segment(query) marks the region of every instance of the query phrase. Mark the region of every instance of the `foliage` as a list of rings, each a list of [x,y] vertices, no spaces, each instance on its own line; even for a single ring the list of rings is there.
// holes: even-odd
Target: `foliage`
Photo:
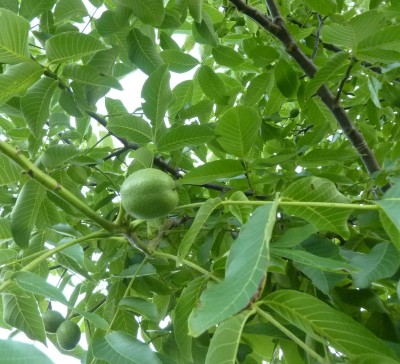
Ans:
[[[52,362],[34,347],[11,339],[20,330],[31,340],[58,345],[54,334],[46,333],[43,318],[55,301],[69,310],[65,322],[76,323],[84,334],[75,350],[57,349],[86,363],[219,363],[394,363],[400,360],[399,302],[400,228],[400,135],[399,131],[400,85],[400,4],[394,0],[247,0],[0,0],[0,308],[0,327],[10,331],[10,339],[0,341],[0,362]],[[119,192],[126,175],[149,167],[163,170],[176,180],[180,205],[167,216],[147,221],[135,220],[120,207]],[[142,105],[138,110],[106,95],[112,90],[123,90],[122,79],[141,70],[147,77],[141,91]]]

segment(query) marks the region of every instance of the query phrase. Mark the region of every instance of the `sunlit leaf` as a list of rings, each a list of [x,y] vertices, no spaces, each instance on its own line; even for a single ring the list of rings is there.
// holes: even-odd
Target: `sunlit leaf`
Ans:
[[[163,22],[165,14],[162,0],[138,0],[133,2],[129,0],[116,0],[116,3],[125,6],[129,8],[133,11],[134,15],[138,17],[143,23],[158,26]]]
[[[119,136],[123,137],[129,141],[139,144],[145,144],[148,142],[152,141],[152,129],[149,123],[142,118],[138,116],[126,114],[127,115],[114,116],[110,117],[107,127],[111,132]]]

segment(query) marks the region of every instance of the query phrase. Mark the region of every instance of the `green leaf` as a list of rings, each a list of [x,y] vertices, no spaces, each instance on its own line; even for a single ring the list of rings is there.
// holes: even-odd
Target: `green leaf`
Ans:
[[[233,205],[228,205],[228,207],[232,214],[238,219],[241,224],[245,224],[248,220],[250,216],[253,209],[250,205],[237,205],[231,204]],[[239,201],[244,202],[249,201],[249,200],[245,194],[241,191],[236,191],[230,196],[229,200],[232,201]]]
[[[201,185],[210,182],[220,180],[225,180],[230,178],[235,177],[245,172],[243,165],[240,161],[236,160],[226,159],[228,160],[219,160],[213,161],[197,167],[188,172],[179,182],[183,184],[194,184]]]
[[[213,23],[211,19],[206,12],[202,12],[202,18],[201,22],[193,22],[192,27],[193,36],[196,42],[203,44],[208,44],[212,46],[216,46],[218,44],[219,40],[218,36],[214,29]]]
[[[82,57],[91,55],[105,48],[105,47],[98,39],[91,35],[71,31],[58,34],[50,38],[45,45],[46,53],[48,58],[51,63],[62,63],[81,59]]]
[[[119,301],[119,306],[124,310],[132,311],[136,313],[140,316],[144,317],[152,321],[157,322],[161,319],[156,305],[152,302],[150,302],[142,298],[138,297],[124,297]]]
[[[305,4],[318,13],[322,15],[328,15],[334,13],[336,10],[337,5],[336,0],[325,0],[322,2],[319,0],[302,0],[306,3]]]
[[[183,290],[176,305],[173,320],[175,340],[180,351],[183,357],[187,362],[193,362],[192,351],[192,338],[189,334],[188,320],[190,313],[194,307],[201,293],[204,282],[204,277],[199,277],[187,283],[188,284]]]
[[[39,159],[42,164],[48,169],[53,169],[63,165],[76,156],[80,153],[73,144],[59,144],[57,145],[51,146],[41,155]]]
[[[49,10],[53,9],[52,8],[56,2],[56,0],[22,0],[20,6],[20,14],[26,18],[30,20]]]
[[[400,198],[400,183],[396,183],[384,194],[382,200],[374,201],[374,203],[379,205],[382,209],[380,212],[380,216],[382,224],[385,230],[392,239],[393,244],[395,245],[398,250],[400,250],[400,208],[399,204]]]
[[[252,311],[246,310],[226,320],[219,325],[212,338],[207,354],[205,364],[213,364],[217,363],[221,364],[225,363],[228,364],[236,362],[236,357],[243,328],[247,320],[252,313]]]
[[[179,111],[191,104],[193,96],[194,85],[193,80],[186,80],[176,85],[172,91],[172,99],[168,110],[170,117],[176,117]]]
[[[169,49],[161,52],[160,51],[160,55],[164,62],[168,65],[170,70],[174,72],[181,73],[187,72],[195,67],[199,64],[198,60],[192,56],[179,50],[173,49]]]
[[[362,354],[358,356],[356,356],[349,361],[348,360],[348,364],[397,364],[399,360],[393,359],[387,356],[383,356],[382,354]]]
[[[46,77],[42,78],[29,88],[27,93],[21,98],[21,109],[24,115],[27,124],[33,135],[38,139],[41,135],[45,124],[49,117],[50,113],[49,106],[55,90],[58,84],[56,80]]]
[[[201,23],[202,19],[202,12],[203,0],[186,0],[188,6],[189,12],[192,17],[197,23]]]
[[[303,264],[314,268],[322,271],[339,272],[344,270],[350,272],[355,272],[357,269],[350,264],[341,261],[328,258],[321,257],[302,250],[296,249],[277,248],[273,247],[271,250],[271,254],[281,257],[293,260],[295,262]]]
[[[28,48],[28,34],[30,26],[29,22],[25,19],[11,11],[0,7],[0,62],[2,63],[15,64],[28,61],[30,60]]]
[[[337,71],[341,68],[343,64],[348,57],[348,54],[345,52],[338,52],[328,59],[324,66],[319,69],[315,75],[306,86],[305,95],[307,98],[313,95],[323,84],[327,82],[332,75],[336,75]]]
[[[346,238],[350,235],[347,224],[347,220],[352,211],[349,209],[328,206],[332,203],[349,203],[349,201],[339,192],[331,181],[322,178],[314,177],[305,177],[294,182],[286,189],[282,195],[282,201],[299,202],[327,202],[327,207],[303,206],[282,206],[286,213],[300,217],[311,223],[320,230],[324,230],[336,232]]]
[[[252,106],[258,103],[262,97],[267,91],[269,86],[273,80],[273,76],[269,73],[261,73],[251,80],[249,85],[246,90],[246,92],[241,99],[242,103],[246,106]]]
[[[163,60],[157,51],[157,49],[154,43],[148,36],[144,35],[141,31],[134,27],[130,32],[128,36],[128,44],[129,58],[140,70],[149,75],[163,64]]]
[[[312,337],[317,339],[322,338],[328,341],[330,346],[336,350],[351,358],[361,354],[373,353],[391,357],[392,355],[391,350],[386,345],[363,326],[345,314],[334,309],[327,304],[312,296],[301,292],[290,290],[279,290],[268,295],[265,304],[271,309]]]
[[[95,68],[90,66],[85,66],[74,64],[68,64],[63,68],[62,75],[67,78],[83,84],[88,85],[99,87],[107,87],[114,88],[118,90],[122,90],[122,86],[115,78],[105,75],[100,72]]]
[[[161,362],[149,346],[140,341],[134,337],[120,331],[114,331],[99,339],[94,339],[91,344],[93,355],[98,359],[103,360],[109,363],[128,364],[161,364]]]
[[[271,235],[272,228],[275,224],[276,208],[269,204],[256,209],[247,223],[243,226],[238,237],[233,243],[231,247],[226,265],[226,271],[224,280],[219,283],[210,284],[200,297],[199,303],[192,312],[189,318],[189,326],[190,334],[196,337],[203,333],[204,331],[230,317],[246,307],[250,302],[262,283],[266,272],[268,257],[268,246]]]
[[[327,43],[331,43],[344,48],[352,49],[356,46],[357,42],[357,38],[356,33],[352,26],[347,24],[343,25],[334,23],[323,27],[321,34],[323,41]]]
[[[218,46],[213,48],[212,50],[212,54],[214,58],[217,63],[223,66],[230,67],[237,67],[241,65],[245,61],[243,57],[237,52],[233,49],[229,47],[220,45]]]
[[[124,6],[131,9],[134,15],[140,19],[143,23],[148,24],[155,26],[160,26],[164,20],[165,14],[163,4],[163,0],[139,0],[135,1],[125,0],[115,0],[116,3]]]
[[[143,86],[141,95],[145,102],[141,105],[145,114],[152,122],[157,131],[160,127],[164,125],[163,121],[170,102],[172,97],[170,86],[170,75],[167,65],[162,65],[151,74],[145,82]]]
[[[40,276],[36,274],[29,272],[18,272],[14,274],[13,278],[20,288],[27,292],[40,295],[68,306],[68,301],[60,290],[56,287],[48,283]]]
[[[294,97],[296,93],[299,86],[299,81],[297,73],[293,69],[292,65],[282,59],[274,66],[274,72],[276,84],[278,88],[283,95],[288,98]]]
[[[55,8],[54,13],[55,23],[58,24],[63,23],[71,19],[78,18],[82,18],[89,15],[86,8],[84,3],[80,0],[58,0]]]
[[[33,345],[8,339],[9,340],[0,340],[0,364],[54,364],[43,352]]]
[[[33,84],[38,80],[43,72],[43,70],[41,66],[33,62],[24,62],[11,66],[7,67],[6,71],[0,75],[0,105],[7,101],[14,96],[20,96]]]
[[[21,168],[10,159],[4,155],[0,153],[0,171],[1,169],[0,178],[0,185],[4,185],[15,182],[20,180],[21,176]]]
[[[197,125],[194,124],[190,125],[184,125],[169,129],[166,133],[161,136],[157,144],[157,148],[159,151],[168,152],[180,149],[187,147],[195,146],[203,144],[213,139],[215,134],[214,130],[206,125]]]
[[[34,180],[28,180],[22,188],[19,194],[15,205],[12,211],[11,218],[12,224],[11,226],[14,239],[16,244],[22,248],[26,248],[28,246],[32,230],[35,224],[36,218],[40,211],[39,208],[45,196],[45,190],[39,183]]]
[[[113,116],[110,117],[107,126],[108,130],[117,136],[122,137],[129,141],[142,145],[152,141],[153,139],[152,130],[151,125],[142,118],[138,116],[126,114],[127,115]]]
[[[209,199],[202,204],[191,226],[184,236],[181,243],[179,247],[178,255],[181,260],[189,253],[190,249],[202,228],[207,220],[215,209],[219,206],[221,200],[219,197],[214,199]]]
[[[18,286],[26,292],[32,293],[36,295],[40,295],[63,304],[80,315],[85,318],[96,326],[103,330],[107,330],[109,326],[106,320],[99,316],[98,314],[81,309],[70,304],[61,291],[56,287],[47,282],[44,278],[36,274],[29,272],[16,272],[13,277]]]
[[[304,113],[310,123],[317,126],[326,127],[326,129],[337,130],[337,122],[336,120],[328,108],[322,101],[321,99],[315,97],[309,99],[306,103],[304,107]],[[326,151],[326,153],[332,153],[332,151]],[[346,158],[343,155],[342,158]]]
[[[227,110],[218,121],[216,129],[217,139],[219,143],[224,149],[228,153],[241,158],[245,158],[251,151],[256,141],[261,124],[261,117],[255,109],[246,106],[238,105]]]
[[[358,43],[355,53],[358,58],[373,62],[381,62],[388,63],[395,62],[398,58],[400,54],[399,50],[400,46],[400,25],[395,25],[393,26],[385,27],[378,30],[377,32]]]
[[[224,83],[218,75],[207,65],[202,65],[199,70],[197,76],[199,84],[202,90],[207,97],[214,100],[220,104],[226,104],[228,100],[228,96],[229,92]]]
[[[2,265],[10,263],[16,260],[18,253],[16,250],[13,250],[8,248],[6,249],[0,249],[0,265]],[[11,225],[8,221],[8,220],[2,218],[0,221],[0,225],[1,235],[5,234],[4,233],[4,222],[6,221],[8,222],[10,234],[6,234],[9,235],[11,234]]]
[[[391,277],[396,273],[400,265],[400,255],[397,249],[390,243],[383,242],[373,246],[373,247],[368,254],[358,254],[352,257],[351,264],[359,270],[352,274],[354,287],[362,288],[367,288],[372,283],[380,279]]]
[[[36,340],[46,345],[46,336],[43,322],[39,312],[38,306],[34,295],[26,293],[21,295],[20,290],[13,287],[11,287],[11,293],[3,293],[3,316],[6,323],[22,331],[32,340]],[[13,295],[14,291],[17,295]]]

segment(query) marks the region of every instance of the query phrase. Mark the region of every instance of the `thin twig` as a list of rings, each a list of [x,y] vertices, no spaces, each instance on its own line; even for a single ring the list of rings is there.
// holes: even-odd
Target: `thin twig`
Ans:
[[[340,100],[341,93],[346,82],[350,76],[351,71],[354,64],[354,60],[352,59],[347,69],[346,73],[344,77],[341,81],[339,86],[338,89],[336,97],[336,102],[339,102]]]
[[[314,60],[316,56],[318,49],[320,37],[320,35],[322,28],[323,24],[323,20],[319,13],[317,15],[319,23],[317,30],[317,33],[315,37],[315,42],[313,52],[311,56],[311,59]]]

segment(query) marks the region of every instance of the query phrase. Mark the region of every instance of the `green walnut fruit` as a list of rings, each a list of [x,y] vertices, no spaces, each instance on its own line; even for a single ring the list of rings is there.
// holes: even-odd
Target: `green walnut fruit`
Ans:
[[[47,311],[43,313],[43,320],[46,333],[47,332],[52,333],[56,333],[57,330],[61,324],[61,323],[65,321],[65,319],[60,312],[51,310],[47,310]]]
[[[174,209],[178,205],[179,199],[175,182],[169,175],[157,169],[147,168],[132,173],[122,184],[120,192],[122,205],[128,214],[136,218],[143,220],[148,220],[160,217],[165,216]]]
[[[81,336],[81,332],[79,327],[76,323],[72,321],[67,320],[63,322],[58,328],[56,334],[57,340],[61,348],[65,350],[71,350],[75,348],[80,340]]]

